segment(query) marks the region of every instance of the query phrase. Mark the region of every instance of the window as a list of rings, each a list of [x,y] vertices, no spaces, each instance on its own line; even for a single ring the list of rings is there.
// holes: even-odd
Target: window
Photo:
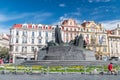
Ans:
[[[103,49],[103,52],[107,52],[107,50],[105,46]]]
[[[41,36],[41,32],[39,32],[39,36]]]
[[[42,26],[38,26],[39,29],[42,29]]]
[[[73,30],[76,31],[76,29]]]
[[[31,47],[31,51],[34,52],[34,47]]]
[[[48,32],[46,32],[46,37],[48,37]]]
[[[18,47],[16,45],[16,51],[15,49],[16,53],[18,51]]]
[[[117,42],[116,44],[116,49],[117,47]]]
[[[16,33],[17,37],[19,34],[18,30]]]
[[[13,51],[13,46],[10,45],[10,51]]]
[[[27,47],[26,46],[22,46],[22,52],[27,52]]]
[[[66,31],[68,31],[68,28],[66,28]]]
[[[33,30],[35,27],[35,25],[32,25]]]
[[[66,37],[68,38],[68,33],[66,33]]]
[[[24,35],[24,30],[23,32],[23,37]]]
[[[10,39],[11,43],[13,43],[13,38]]]
[[[111,42],[111,46],[112,48],[112,44]]]
[[[34,32],[32,32],[32,36],[34,37]]]
[[[25,47],[25,52],[27,52],[27,47]]]
[[[38,42],[41,43],[41,39],[39,39]]]
[[[22,52],[24,52],[24,47],[22,47]]]
[[[16,38],[16,43],[18,43],[18,38]]]
[[[27,37],[23,37],[22,39],[22,43],[27,43]]]
[[[23,31],[23,36],[27,36],[27,31]]]
[[[55,35],[55,34],[56,33],[52,32],[52,36],[54,39]]]
[[[72,32],[71,34],[71,39],[72,37]]]
[[[34,44],[34,39],[32,39],[32,44]]]
[[[27,28],[26,24],[25,26],[24,24],[22,28]]]

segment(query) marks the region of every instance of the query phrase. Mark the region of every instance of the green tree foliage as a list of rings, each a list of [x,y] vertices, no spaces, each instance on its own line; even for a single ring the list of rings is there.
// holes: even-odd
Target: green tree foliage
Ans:
[[[4,58],[8,56],[9,49],[5,47],[0,47],[0,58]]]

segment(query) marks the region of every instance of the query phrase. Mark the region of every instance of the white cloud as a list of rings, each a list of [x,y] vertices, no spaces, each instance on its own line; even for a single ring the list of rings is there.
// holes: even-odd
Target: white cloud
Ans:
[[[111,21],[104,21],[100,22],[103,26],[106,30],[107,29],[111,30],[117,28],[117,24],[120,24],[120,20],[113,20]]]
[[[44,12],[37,12],[33,13],[23,13],[19,14],[21,13],[17,14],[12,14],[8,15],[4,14],[0,14],[0,22],[4,22],[14,20],[21,19],[26,17],[30,18],[28,17],[35,18],[39,19],[37,18],[41,19],[41,17],[45,17],[43,18],[50,16],[52,16],[52,13]]]
[[[66,5],[62,3],[63,4],[59,4],[59,7],[65,7]]]
[[[52,16],[52,13],[42,13],[34,15],[33,20],[34,22],[39,23],[42,21],[46,20],[48,17]],[[29,21],[29,20],[28,19],[28,21]]]
[[[0,14],[0,22],[11,21],[9,20],[14,20],[26,17],[27,16],[31,15],[32,14],[22,13],[24,14],[20,14],[14,15],[15,14],[11,15]]]

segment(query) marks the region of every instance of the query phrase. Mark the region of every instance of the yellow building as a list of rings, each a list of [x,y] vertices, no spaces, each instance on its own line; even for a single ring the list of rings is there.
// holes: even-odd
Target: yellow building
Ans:
[[[96,55],[97,59],[99,59],[103,56],[108,56],[109,55],[108,46],[107,32],[103,27],[101,24],[96,23],[93,21],[87,21],[89,22],[85,22],[80,25],[82,26],[80,30],[80,35],[81,33],[84,37],[85,42],[86,40],[87,46],[86,48],[92,50],[96,51],[95,52],[95,57]]]

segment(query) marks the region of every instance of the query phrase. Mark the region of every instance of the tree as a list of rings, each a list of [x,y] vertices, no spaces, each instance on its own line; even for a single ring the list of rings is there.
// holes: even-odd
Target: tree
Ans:
[[[0,58],[6,58],[8,55],[9,49],[5,47],[0,47]]]

